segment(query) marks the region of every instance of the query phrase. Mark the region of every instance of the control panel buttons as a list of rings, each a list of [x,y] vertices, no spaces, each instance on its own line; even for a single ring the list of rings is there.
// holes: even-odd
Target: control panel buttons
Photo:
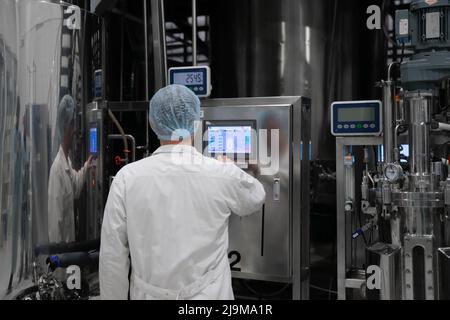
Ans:
[[[364,123],[366,124],[360,123],[350,123],[348,124],[337,124],[336,127],[339,130],[359,130],[359,131],[363,130],[372,129],[376,129],[377,127],[378,126],[374,123]]]

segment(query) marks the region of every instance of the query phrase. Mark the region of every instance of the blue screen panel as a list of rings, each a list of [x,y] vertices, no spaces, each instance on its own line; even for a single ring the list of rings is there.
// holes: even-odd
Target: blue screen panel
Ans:
[[[219,126],[213,126],[209,127],[208,134],[208,152],[212,154],[251,154],[252,150],[252,126],[235,126],[231,127]]]
[[[98,143],[97,142],[97,128],[90,128],[89,141],[90,139],[90,148],[89,150],[90,154],[95,155],[96,155],[98,151],[97,148]]]

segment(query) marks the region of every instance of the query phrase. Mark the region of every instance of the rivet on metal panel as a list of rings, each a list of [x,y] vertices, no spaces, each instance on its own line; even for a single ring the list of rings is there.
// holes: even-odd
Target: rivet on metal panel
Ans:
[[[412,273],[411,272],[411,270],[407,269],[406,272],[408,274]]]

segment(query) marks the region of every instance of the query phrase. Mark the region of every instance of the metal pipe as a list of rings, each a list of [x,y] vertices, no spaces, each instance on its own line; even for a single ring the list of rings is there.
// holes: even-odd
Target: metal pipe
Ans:
[[[108,26],[107,25],[107,20],[104,18],[102,18],[102,31],[101,29],[102,35],[102,53],[101,51],[102,59],[102,80],[101,78],[102,84],[102,100],[107,100],[106,79],[108,75],[107,68],[106,69],[107,62],[106,47],[107,49],[106,40],[107,42],[106,30]]]
[[[192,0],[192,52],[193,66],[197,66],[197,15],[196,0]]]
[[[148,67],[148,34],[147,11],[147,0],[143,0],[144,12],[144,35],[145,39],[144,43],[145,49],[145,87],[146,85],[145,92],[146,95],[145,98],[147,102],[149,99],[149,88]]]
[[[392,71],[393,67],[400,64],[397,62],[392,62],[388,68],[388,82],[382,82],[383,92],[383,114],[384,132],[383,136],[384,154],[384,163],[394,163],[394,153],[393,151],[395,146],[394,143],[394,132],[393,128],[395,127],[397,119],[396,113],[395,102],[395,84],[392,78]]]
[[[135,162],[136,158],[136,142],[134,136],[127,134],[128,135],[124,135],[125,138],[131,141],[131,148],[132,158],[132,162]],[[122,140],[123,138],[124,137],[122,135],[118,134],[110,134],[109,136],[108,134],[108,139],[113,140]]]
[[[124,29],[123,31],[124,25],[124,20],[122,16],[121,19],[121,33],[120,50],[120,100],[122,103],[123,99],[123,62],[124,46],[123,48],[124,42]]]
[[[163,70],[164,74],[163,79],[164,84],[167,85],[167,55],[166,40],[165,21],[165,13],[164,0],[160,0],[161,12],[160,18],[161,20],[162,28],[161,33],[162,31],[162,39],[163,63]]]
[[[398,62],[394,62],[390,63],[390,64],[388,68],[388,82],[391,82],[392,80],[391,73],[393,66],[397,65],[400,66],[400,63]]]
[[[437,123],[438,127],[438,130],[445,131],[450,131],[450,124],[442,123],[438,122],[440,123]]]
[[[148,33],[147,12],[147,0],[143,0],[144,4],[144,19],[145,49],[145,79],[146,87],[145,92],[146,96],[146,101],[149,101],[149,78],[148,71],[148,38],[147,31]],[[148,118],[148,111],[146,111],[146,140],[147,156],[149,153],[150,146],[149,137],[149,124],[147,120]],[[164,29],[165,27],[163,24],[162,28]],[[165,37],[163,40],[165,44]]]
[[[394,110],[394,101],[393,86],[392,82],[383,82],[383,114],[384,132],[383,136],[384,154],[384,163],[393,163],[393,135],[393,128],[395,127]]]
[[[411,173],[418,176],[428,175],[430,171],[430,130],[429,125],[431,116],[432,94],[413,93],[407,96],[407,101],[410,112],[410,124],[409,133],[410,131],[411,155],[410,159],[411,165]]]

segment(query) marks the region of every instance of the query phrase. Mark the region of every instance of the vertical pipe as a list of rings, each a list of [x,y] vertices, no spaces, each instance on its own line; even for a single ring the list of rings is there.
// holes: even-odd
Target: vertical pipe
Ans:
[[[164,0],[160,0],[160,4],[161,8],[160,14],[161,24],[162,42],[163,62],[162,60],[163,66],[163,72],[164,76],[163,77],[163,81],[164,85],[167,85],[167,55],[166,42],[165,21],[165,13]]]
[[[123,31],[124,25],[124,19],[122,15],[121,18],[121,33],[120,50],[120,100],[122,103],[123,99],[123,63],[124,45],[124,29]]]
[[[145,98],[147,102],[149,99],[149,89],[148,68],[148,34],[147,11],[147,0],[143,0],[144,12],[144,35],[145,39],[144,43],[145,47],[145,87],[146,85],[145,92]]]
[[[413,93],[407,96],[407,101],[410,112],[410,139],[411,147],[410,145],[411,157],[410,161],[411,163],[411,173],[416,176],[425,176],[429,175],[430,169],[430,126],[429,126],[431,115],[431,103],[432,95],[425,95],[421,93]]]
[[[193,62],[193,66],[197,66],[197,15],[196,0],[192,0],[192,52]]]
[[[145,97],[146,101],[149,101],[149,91],[148,58],[148,33],[147,35],[148,30],[147,15],[147,0],[143,0],[144,8],[144,30],[145,42],[144,40],[145,48]],[[146,155],[147,157],[150,153],[150,149],[149,130],[149,124],[147,120],[149,117],[148,109],[146,112],[146,121],[145,119],[146,127]]]
[[[107,98],[106,81],[106,77],[108,76],[106,68],[107,63],[106,59],[107,59],[106,51],[107,45],[106,43],[107,39],[106,29],[108,27],[106,18],[101,18],[103,23],[102,24],[102,53],[101,51],[102,59],[102,80],[101,78],[102,84],[102,100],[106,100]]]
[[[337,282],[338,300],[346,300],[346,290],[345,283],[347,267],[347,252],[346,233],[342,231],[346,229],[346,214],[344,210],[345,206],[345,182],[346,184],[345,175],[344,157],[345,147],[345,143],[344,138],[336,138],[336,183],[337,211],[337,234],[336,238],[337,242]]]
[[[384,132],[383,136],[384,154],[384,159],[385,163],[393,163],[393,151],[394,147],[393,142],[395,124],[394,113],[394,91],[393,86],[391,82],[386,82],[383,86],[383,118]]]
[[[167,84],[167,63],[166,42],[165,29],[164,6],[164,0],[151,0],[151,12],[152,34],[154,58],[153,64],[154,68],[155,90],[159,89],[163,87]]]

